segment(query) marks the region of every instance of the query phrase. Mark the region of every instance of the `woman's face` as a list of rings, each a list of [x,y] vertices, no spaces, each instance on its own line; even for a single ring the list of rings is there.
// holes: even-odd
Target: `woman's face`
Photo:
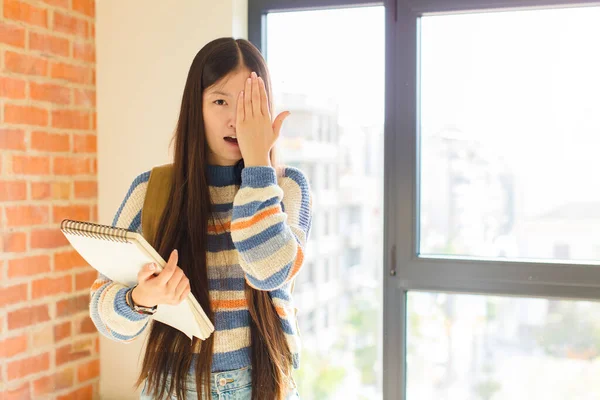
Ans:
[[[236,140],[231,138],[236,136],[236,119],[237,99],[240,92],[244,89],[246,80],[252,72],[247,69],[242,69],[231,73],[204,90],[202,103],[205,131],[209,149],[208,163],[212,165],[229,166],[234,165],[243,158]]]

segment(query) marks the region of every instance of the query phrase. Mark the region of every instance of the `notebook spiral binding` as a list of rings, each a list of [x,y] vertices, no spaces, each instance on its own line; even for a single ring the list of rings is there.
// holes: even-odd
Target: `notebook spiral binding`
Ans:
[[[126,229],[103,225],[96,224],[89,222],[83,222],[66,219],[61,222],[61,230],[66,233],[104,240],[126,243],[130,243],[127,237],[128,230]]]

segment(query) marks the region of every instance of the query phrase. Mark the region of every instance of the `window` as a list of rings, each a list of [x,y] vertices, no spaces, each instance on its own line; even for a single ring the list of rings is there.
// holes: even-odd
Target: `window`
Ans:
[[[303,343],[300,370],[294,372],[302,398],[315,399],[351,398],[357,393],[370,400],[381,398],[381,381],[371,371],[381,369],[381,324],[371,323],[371,317],[382,318],[375,310],[381,310],[382,298],[381,280],[365,282],[361,280],[363,271],[381,278],[382,262],[373,262],[345,273],[343,279],[337,275],[337,260],[348,246],[361,247],[372,260],[381,260],[383,234],[382,215],[369,221],[371,227],[362,231],[358,225],[353,227],[353,242],[349,243],[338,225],[338,215],[345,215],[349,209],[357,207],[369,215],[383,204],[383,136],[375,135],[368,139],[379,152],[375,155],[371,173],[373,184],[364,181],[364,147],[356,143],[365,143],[364,129],[374,126],[383,131],[384,9],[380,3],[370,7],[285,11],[290,2],[269,2],[269,9],[252,10],[253,6],[267,3],[250,1],[249,6],[249,33],[251,38],[257,32],[264,32],[265,37],[252,41],[256,44],[267,43],[262,50],[270,69],[277,114],[293,106],[294,119],[290,118],[284,123],[278,145],[282,150],[281,162],[295,161],[315,167],[307,170],[314,196],[313,213],[313,227],[306,252],[315,259],[316,284],[311,286],[311,299],[298,295],[294,299],[300,313],[309,307],[318,311],[319,328],[314,328],[316,338]],[[356,304],[364,303],[366,297],[373,301],[358,314],[341,305],[347,296]],[[312,127],[313,141],[308,127],[302,141],[286,136],[286,130],[301,131],[305,125]],[[351,347],[358,337],[364,337],[373,345],[369,352]],[[348,85],[363,71],[368,71],[368,84]],[[332,304],[341,306],[339,314],[333,319],[327,310]],[[252,15],[261,15],[257,24],[265,23],[257,31],[253,29]],[[356,57],[356,43],[373,43],[360,50],[362,56]],[[347,161],[353,169],[344,168]],[[307,327],[301,326],[302,332],[307,332]],[[326,325],[326,333],[319,330]],[[343,128],[344,136],[338,134]]]
[[[600,8],[595,0],[578,0],[579,8],[558,0],[469,0],[385,1],[386,7],[368,1],[316,0],[301,6],[280,0],[249,2],[249,34],[255,44],[265,43],[265,53],[272,70],[275,88],[284,86],[283,93],[307,93],[324,115],[327,103],[338,106],[330,121],[337,173],[331,183],[336,196],[331,207],[340,217],[340,232],[318,239],[319,257],[341,255],[345,282],[333,296],[339,315],[329,323],[342,332],[339,342],[320,350],[321,357],[305,347],[302,357],[312,360],[302,365],[297,380],[302,397],[323,399],[352,398],[414,400],[424,398],[541,398],[598,397],[599,384],[587,380],[597,368],[596,322],[600,297],[600,206],[598,141],[600,126],[600,58],[595,50],[600,32]],[[308,370],[340,379],[328,381],[323,392]],[[368,71],[369,85],[347,85],[357,79],[357,71]],[[537,372],[536,381],[525,379],[518,371],[524,365]],[[320,160],[317,146],[300,153],[307,159]],[[343,58],[356,52],[360,42],[360,57]],[[523,363],[506,359],[509,353]],[[351,225],[359,235],[348,235]],[[319,27],[336,27],[327,33]],[[331,93],[339,97],[325,101]],[[387,174],[383,181],[383,159]],[[321,196],[322,205],[331,200]]]

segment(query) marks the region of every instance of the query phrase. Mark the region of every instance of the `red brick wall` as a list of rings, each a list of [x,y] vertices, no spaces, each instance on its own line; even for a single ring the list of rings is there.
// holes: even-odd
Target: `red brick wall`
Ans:
[[[95,90],[95,0],[0,0],[0,399],[90,399],[97,396],[99,381],[98,334],[88,316],[89,288],[97,274],[70,247],[57,227],[63,218],[97,221],[97,176]]]

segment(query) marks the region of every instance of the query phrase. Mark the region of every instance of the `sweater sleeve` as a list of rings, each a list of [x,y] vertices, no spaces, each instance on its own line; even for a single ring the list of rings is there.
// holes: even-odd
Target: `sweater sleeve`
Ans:
[[[239,254],[240,264],[245,273],[246,279],[249,285],[259,290],[271,291],[289,283],[299,272],[303,263],[305,246],[310,232],[312,199],[308,182],[303,173],[298,169],[287,167],[282,178],[278,182],[275,170],[270,167],[248,167],[243,170],[241,187],[234,199],[231,227],[232,240]]]
[[[140,335],[148,324],[149,316],[137,313],[130,309],[125,300],[126,293],[129,287],[112,281],[107,277],[100,273],[91,288],[90,299],[90,317],[100,333],[109,338],[117,341],[126,342],[132,341]],[[112,226],[131,230],[141,233],[141,214],[150,173],[148,171],[135,178],[113,219]]]

